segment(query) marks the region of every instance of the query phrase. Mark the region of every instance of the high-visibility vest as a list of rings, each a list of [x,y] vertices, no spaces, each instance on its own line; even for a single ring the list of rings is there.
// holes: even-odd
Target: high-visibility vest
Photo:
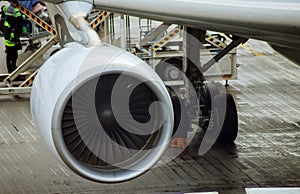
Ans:
[[[5,15],[5,17],[12,17],[16,18],[21,17],[24,19],[25,19],[25,15],[22,15],[18,8],[14,8],[14,7],[10,5],[11,6],[5,6],[3,7],[3,11]],[[5,41],[5,45],[8,47],[14,47],[15,45],[15,44],[12,40],[15,36],[14,32],[10,32],[8,36],[6,36]],[[7,22],[9,21],[5,21],[4,24],[7,28],[11,28],[11,25]]]
[[[20,10],[18,8],[14,8],[14,7],[10,5],[11,6],[5,6],[4,5],[3,10],[6,16],[11,16],[16,18],[19,17],[23,17],[24,20],[25,18],[25,16],[21,14]]]

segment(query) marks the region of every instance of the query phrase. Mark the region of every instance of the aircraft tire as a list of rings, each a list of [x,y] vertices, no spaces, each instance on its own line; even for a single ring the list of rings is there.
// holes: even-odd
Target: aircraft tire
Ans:
[[[204,87],[202,87],[198,93],[198,98],[201,105],[204,105],[201,110],[202,114],[202,116],[206,117],[210,117],[210,113],[211,115],[213,101],[216,96],[220,95],[220,93],[218,89],[218,85],[217,85],[214,83],[206,83]],[[199,126],[205,131],[207,130],[209,123],[210,122],[202,122],[200,117],[199,122]]]
[[[174,113],[174,121],[173,138],[176,137],[181,137],[186,138],[187,136],[187,132],[189,128],[189,118],[187,108],[185,104],[184,100],[181,99],[172,88],[168,87],[168,89],[171,99],[173,107]]]
[[[218,86],[215,84],[211,83],[207,83],[204,88],[199,92],[201,92],[199,96],[200,101],[201,101],[204,106],[203,111],[202,109],[202,114],[205,116],[209,115],[210,112],[212,107],[212,98],[213,100],[215,96],[219,95]]]
[[[226,111],[224,116],[223,117],[224,120],[222,128],[220,133],[217,139],[217,143],[220,144],[230,144],[234,142],[236,140],[238,132],[238,117],[236,105],[232,95],[230,94],[226,94],[226,101],[227,99],[226,107]],[[221,112],[221,110],[218,111]]]

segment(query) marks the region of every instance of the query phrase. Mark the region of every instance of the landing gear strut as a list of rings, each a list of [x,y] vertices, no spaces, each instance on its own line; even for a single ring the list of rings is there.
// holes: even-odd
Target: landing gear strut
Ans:
[[[187,69],[186,72],[187,76],[193,84],[198,96],[198,101],[200,109],[197,114],[199,121],[199,126],[203,129],[205,133],[211,133],[213,141],[219,143],[224,144],[233,143],[237,137],[238,129],[238,118],[236,106],[233,98],[231,94],[227,94],[224,88],[223,92],[219,84],[213,83],[207,83],[203,74],[205,72],[233,49],[242,43],[246,43],[248,39],[234,36],[232,42],[224,49],[205,64],[201,66],[200,59],[200,49],[201,45],[195,45],[195,39],[204,44],[206,31],[186,27],[185,44],[185,64]]]

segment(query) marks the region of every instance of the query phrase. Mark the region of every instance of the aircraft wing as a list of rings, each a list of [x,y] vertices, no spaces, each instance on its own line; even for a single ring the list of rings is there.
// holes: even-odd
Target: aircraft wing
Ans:
[[[101,9],[131,15],[159,20],[171,23],[175,23],[193,27],[233,34],[241,36],[264,40],[273,43],[291,47],[298,48],[300,44],[300,2],[295,0],[253,0],[249,1],[235,0],[155,0],[148,1],[133,0],[94,0],[94,4]]]

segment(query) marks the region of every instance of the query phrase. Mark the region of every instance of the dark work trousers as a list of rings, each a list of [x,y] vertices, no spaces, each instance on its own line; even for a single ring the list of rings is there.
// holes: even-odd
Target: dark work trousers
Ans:
[[[16,65],[18,57],[18,51],[16,47],[6,47],[6,52],[7,56],[6,57],[6,61],[8,73],[12,73],[17,67]]]

